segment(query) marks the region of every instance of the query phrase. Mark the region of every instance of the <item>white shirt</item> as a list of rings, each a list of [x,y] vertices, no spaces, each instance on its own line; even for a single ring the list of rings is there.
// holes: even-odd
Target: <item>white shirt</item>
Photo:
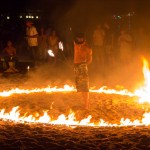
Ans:
[[[28,28],[30,27],[27,27],[26,32],[27,36],[33,36],[38,34],[38,33],[35,27],[33,25],[32,27]],[[37,37],[28,37],[27,39],[29,47],[30,46],[38,46],[38,41]]]

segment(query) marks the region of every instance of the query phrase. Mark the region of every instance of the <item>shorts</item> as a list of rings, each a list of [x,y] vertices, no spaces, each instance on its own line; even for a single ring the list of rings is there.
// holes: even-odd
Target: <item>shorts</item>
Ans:
[[[89,92],[89,79],[88,72],[88,68],[86,63],[81,63],[83,64],[75,64],[74,69],[75,76],[75,80],[77,92]]]

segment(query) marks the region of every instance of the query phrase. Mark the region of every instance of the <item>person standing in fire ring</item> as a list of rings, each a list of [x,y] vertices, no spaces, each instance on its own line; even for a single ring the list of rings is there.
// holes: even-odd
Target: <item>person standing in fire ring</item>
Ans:
[[[80,33],[76,35],[74,42],[74,66],[75,80],[77,92],[81,92],[84,103],[84,109],[89,109],[89,79],[88,70],[88,66],[92,61],[92,50],[89,46],[85,40],[84,34],[82,33]]]

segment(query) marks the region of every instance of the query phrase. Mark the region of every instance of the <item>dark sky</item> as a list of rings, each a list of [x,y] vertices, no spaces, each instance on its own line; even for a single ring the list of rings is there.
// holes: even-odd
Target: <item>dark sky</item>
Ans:
[[[107,14],[109,15],[120,14],[126,14],[131,11],[137,12],[135,13],[138,14],[145,16],[143,17],[148,16],[147,18],[149,18],[150,9],[149,8],[150,4],[150,0],[3,0],[1,1],[0,2],[0,11],[7,12],[12,12],[14,13],[23,11],[27,9],[32,10],[37,9],[41,10],[46,18],[50,18],[50,20],[54,21],[59,20],[59,25],[63,22],[75,22],[81,23],[92,19],[95,20],[98,18],[106,18]]]
[[[149,6],[150,2],[147,0],[1,0],[0,3],[0,10],[7,11],[5,10],[12,11],[19,10],[19,11],[25,8],[30,9],[41,9],[47,11],[49,11],[54,10],[59,8],[60,9],[71,9],[75,7],[80,7],[84,10],[89,9],[88,11],[92,12],[100,9],[107,12],[107,11],[116,12],[122,12],[130,10],[134,10],[143,11],[143,12],[149,9]]]
[[[77,30],[79,28],[82,30],[89,26],[92,27],[96,24],[101,22],[116,23],[117,21],[112,20],[111,16],[116,15],[127,15],[129,12],[134,11],[136,15],[135,20],[136,24],[145,25],[146,23],[149,27],[150,21],[150,16],[149,18],[150,8],[149,10],[150,4],[150,0],[0,0],[0,12],[6,12],[11,13],[12,16],[18,16],[18,13],[28,10],[41,10],[42,18],[40,22],[40,24],[44,24],[51,25],[58,28],[63,28],[67,26],[71,27]],[[15,15],[12,14],[15,13]]]

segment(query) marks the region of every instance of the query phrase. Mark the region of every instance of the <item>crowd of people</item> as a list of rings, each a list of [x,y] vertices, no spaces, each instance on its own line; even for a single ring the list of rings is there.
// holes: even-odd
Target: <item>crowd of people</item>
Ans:
[[[127,69],[134,59],[140,56],[144,56],[148,57],[149,53],[149,35],[145,28],[141,27],[132,30],[128,28],[118,28],[118,26],[113,26],[107,23],[99,23],[95,24],[94,28],[90,28],[81,29],[78,26],[77,30],[71,27],[69,27],[62,31],[58,30],[55,28],[42,26],[42,24],[38,29],[32,21],[26,21],[25,25],[25,34],[23,39],[24,43],[16,45],[14,45],[13,40],[7,40],[6,45],[2,48],[1,60],[3,63],[3,69],[7,72],[18,72],[18,69],[16,69],[16,63],[20,61],[17,53],[19,49],[19,45],[21,45],[20,48],[22,48],[21,55],[25,55],[25,51],[28,55],[29,59],[33,61],[34,67],[42,64],[49,63],[53,65],[57,68],[57,65],[61,65],[65,61],[72,62],[74,68],[76,88],[79,93],[81,91],[85,109],[89,109],[90,102],[89,99],[89,76],[88,72],[89,64],[93,70],[94,68],[94,73],[99,75],[106,74],[108,69],[110,71],[116,69],[116,67],[124,67]]]
[[[21,46],[27,48],[24,50],[28,54],[30,59],[34,62],[34,66],[37,66],[39,62],[44,63],[49,62],[57,65],[60,59],[62,59],[59,54],[61,52],[65,60],[69,59],[73,60],[74,52],[74,38],[76,33],[81,32],[85,34],[85,38],[87,42],[91,47],[93,54],[93,59],[92,66],[99,66],[97,71],[105,72],[108,69],[114,68],[117,63],[123,66],[127,65],[131,62],[133,58],[139,54],[143,55],[147,54],[149,46],[149,37],[146,31],[143,27],[140,27],[131,31],[127,28],[120,28],[119,30],[116,25],[116,30],[111,24],[105,23],[98,23],[92,28],[91,26],[90,31],[85,29],[80,29],[76,30],[71,27],[69,27],[62,31],[58,30],[53,27],[46,27],[41,25],[38,29],[32,21],[26,21],[25,37],[23,40],[26,45]],[[4,55],[4,49],[8,46],[4,46],[2,51],[2,55],[8,65],[9,58],[6,59],[6,52]],[[20,47],[16,45],[16,52],[13,54],[15,59]],[[54,55],[53,57],[48,55],[48,50],[51,50]],[[13,44],[13,40],[10,40],[8,36],[8,41],[5,43],[10,42]],[[60,48],[60,41],[63,47]],[[21,51],[22,55],[25,53]]]

